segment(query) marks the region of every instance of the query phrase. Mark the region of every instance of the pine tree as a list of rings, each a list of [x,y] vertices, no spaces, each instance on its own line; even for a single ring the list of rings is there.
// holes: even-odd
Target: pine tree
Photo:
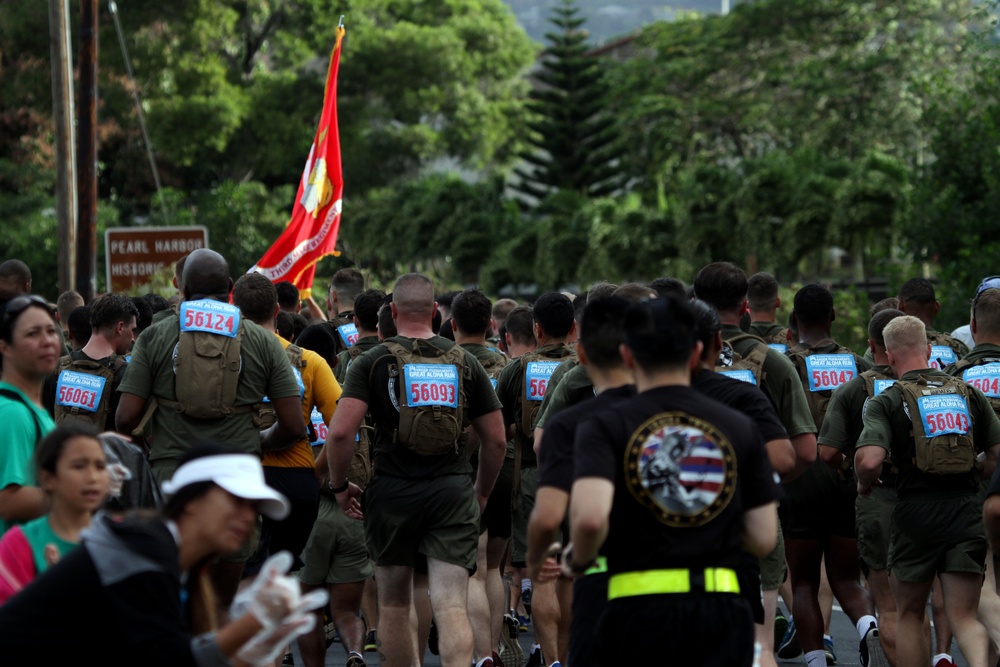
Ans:
[[[623,180],[618,164],[620,153],[616,121],[606,110],[606,92],[600,60],[589,54],[588,33],[581,27],[586,20],[580,17],[574,0],[562,0],[549,20],[558,30],[545,34],[549,44],[542,58],[528,106],[534,117],[528,124],[530,149],[519,156],[528,164],[514,170],[519,181],[510,185],[513,189],[540,201],[553,192],[566,189],[588,197],[607,196],[621,189]]]

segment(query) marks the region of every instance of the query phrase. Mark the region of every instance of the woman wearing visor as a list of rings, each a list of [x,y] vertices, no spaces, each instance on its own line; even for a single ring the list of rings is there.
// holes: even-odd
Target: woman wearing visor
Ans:
[[[97,658],[105,665],[217,666],[235,664],[264,665],[315,622],[309,610],[326,603],[325,594],[301,596],[297,580],[284,574],[292,562],[289,554],[279,554],[268,561],[252,584],[237,596],[231,614],[232,621],[219,627],[206,567],[214,558],[237,551],[253,530],[257,512],[279,521],[289,513],[288,500],[265,484],[259,459],[213,442],[192,447],[163,489],[167,499],[161,512],[121,516],[98,516],[76,549],[0,607],[0,655],[12,664],[71,664],[83,658]],[[73,622],[53,624],[55,615]]]

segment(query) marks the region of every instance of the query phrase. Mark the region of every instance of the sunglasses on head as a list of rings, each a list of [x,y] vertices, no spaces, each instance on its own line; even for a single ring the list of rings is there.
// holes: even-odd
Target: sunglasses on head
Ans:
[[[4,308],[3,315],[3,323],[6,324],[17,317],[27,308],[33,305],[37,305],[42,307],[51,314],[52,310],[46,300],[36,295],[19,295],[8,301]]]
[[[975,317],[976,308],[980,297],[983,292],[989,289],[1000,289],[1000,276],[989,276],[991,277],[984,278],[977,289],[972,308],[973,317]]]

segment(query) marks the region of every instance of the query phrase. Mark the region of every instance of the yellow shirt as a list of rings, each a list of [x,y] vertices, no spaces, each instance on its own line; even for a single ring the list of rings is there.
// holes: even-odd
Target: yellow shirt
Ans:
[[[316,353],[303,348],[303,359],[305,366],[302,370],[302,378],[305,389],[302,404],[304,420],[308,425],[314,404],[321,413],[326,423],[329,424],[341,395],[342,389],[326,360]],[[280,452],[264,453],[263,466],[297,468],[314,468],[314,455],[309,441],[303,437],[290,448]],[[283,348],[287,349],[291,343],[275,334]]]

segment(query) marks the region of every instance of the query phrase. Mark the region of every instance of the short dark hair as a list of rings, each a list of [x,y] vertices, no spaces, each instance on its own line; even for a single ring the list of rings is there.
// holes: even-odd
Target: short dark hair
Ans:
[[[574,310],[572,302],[566,295],[559,292],[547,292],[538,297],[533,306],[532,311],[533,319],[549,337],[560,338],[567,336],[570,332],[574,323]]]
[[[294,324],[292,314],[285,310],[279,310],[275,316],[275,329],[280,337],[291,342],[295,340]]]
[[[85,344],[90,338],[92,333],[92,329],[90,321],[90,306],[81,306],[71,311],[67,324],[67,329],[69,334],[76,342]]]
[[[778,296],[779,292],[779,287],[775,278],[772,274],[764,272],[758,272],[751,276],[748,280],[747,298],[751,309],[758,311],[768,309],[773,307]]]
[[[378,325],[378,316],[379,310],[384,302],[386,297],[385,293],[380,290],[374,289],[368,289],[359,294],[354,303],[354,313],[357,318],[361,328],[367,331],[377,331]]]
[[[903,283],[898,292],[898,297],[900,301],[904,301],[911,303],[925,305],[933,304],[936,300],[935,290],[933,285],[929,279],[919,278],[912,278]]]
[[[137,321],[137,333],[143,331],[151,325],[153,316],[153,310],[151,305],[145,298],[138,296],[133,296],[131,299],[138,312]]]
[[[292,336],[291,341],[295,342],[300,334],[308,327],[308,320],[300,313],[290,313],[292,320]]]
[[[459,330],[466,334],[476,335],[485,333],[490,326],[492,314],[492,304],[489,298],[479,289],[467,289],[457,294],[451,302],[451,315]]]
[[[619,285],[604,281],[599,281],[590,286],[586,294],[587,301],[611,296],[614,291],[618,289]]]
[[[818,283],[811,283],[804,286],[797,291],[794,298],[794,311],[800,325],[822,325],[829,322],[833,308],[833,295],[828,289]]]
[[[899,300],[897,297],[888,297],[877,302],[870,307],[869,315],[872,317],[879,312],[883,310],[892,309],[898,310]]]
[[[613,292],[613,296],[617,296],[625,299],[630,302],[636,302],[644,299],[655,298],[660,295],[652,287],[639,283],[625,283],[618,288]],[[683,298],[682,296],[677,298]]]
[[[148,293],[142,296],[143,300],[150,305],[153,314],[167,310],[170,308],[170,304],[166,298],[159,294],[153,293]]]
[[[891,308],[882,310],[875,314],[871,319],[868,326],[868,338],[876,344],[880,349],[885,349],[884,329],[888,323],[894,319],[906,315],[901,310]]]
[[[581,318],[581,329],[580,338],[588,363],[599,369],[611,369],[620,367],[624,364],[619,348],[625,341],[625,332],[623,324],[625,313],[629,305],[629,301],[616,295],[589,301]]]
[[[120,322],[125,322],[134,317],[138,323],[139,311],[133,300],[130,296],[119,293],[108,293],[97,298],[90,305],[89,319],[92,331],[112,329]]]
[[[291,311],[295,311],[300,303],[299,289],[291,282],[286,280],[275,283],[275,287],[277,295],[277,302],[281,309]]]
[[[348,268],[336,271],[331,282],[330,291],[337,293],[338,299],[353,302],[364,289],[364,277],[358,269]]]
[[[43,471],[56,474],[59,460],[69,440],[78,437],[92,438],[100,444],[98,431],[91,423],[79,420],[71,419],[63,422],[39,441],[34,450],[33,457],[36,475]]]
[[[731,262],[714,262],[703,267],[696,275],[693,286],[696,297],[707,302],[721,312],[732,312],[738,310],[746,298],[748,286],[747,278],[744,271]]]
[[[275,309],[278,303],[276,285],[262,274],[255,272],[251,272],[242,275],[235,283],[232,295],[232,303],[239,308],[245,317],[256,323],[270,321],[275,315]]]
[[[699,299],[695,299],[690,302],[691,308],[695,318],[696,325],[697,337],[703,344],[707,351],[715,337],[721,330],[721,322],[717,311],[711,304]]]
[[[337,354],[338,346],[337,335],[331,326],[322,322],[307,326],[300,334],[295,337],[295,344],[318,354],[325,359],[331,368],[335,367],[338,362]],[[280,311],[278,317],[282,316]]]
[[[627,344],[640,368],[649,371],[676,369],[686,366],[696,340],[696,327],[694,314],[689,302],[667,296],[630,305],[625,314],[624,326]]]
[[[439,306],[449,309],[452,307],[455,297],[461,292],[454,290],[443,293],[435,297],[435,300]]]
[[[506,332],[510,334],[512,340],[521,345],[534,345],[536,341],[533,330],[533,315],[531,306],[523,305],[516,307],[509,313],[505,322]]]
[[[390,303],[384,303],[380,308],[378,315],[378,331],[383,339],[391,338],[397,335],[397,330],[392,316]]]
[[[683,299],[687,298],[687,289],[683,281],[673,277],[665,276],[656,278],[647,285],[661,296],[671,295],[679,299]]]

